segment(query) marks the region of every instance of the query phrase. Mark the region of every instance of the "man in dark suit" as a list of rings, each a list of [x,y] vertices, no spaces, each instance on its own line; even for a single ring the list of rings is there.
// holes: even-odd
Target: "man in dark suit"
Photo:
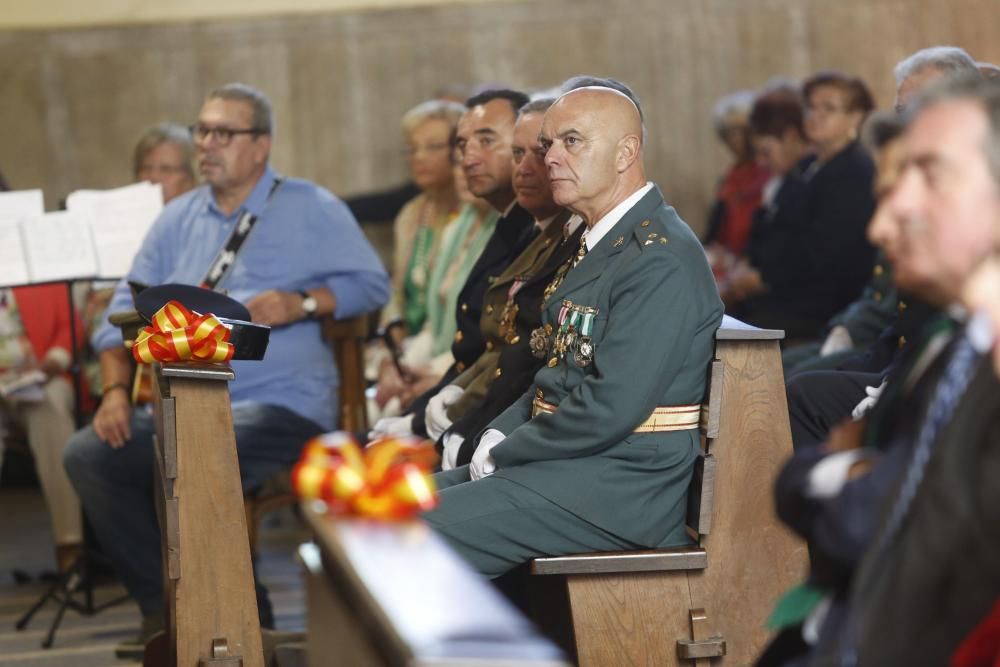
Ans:
[[[894,425],[885,426],[874,413],[864,440],[889,444],[880,455],[873,446],[861,451],[850,445],[828,454],[808,472],[807,496],[820,507],[834,501],[842,506],[839,515],[826,513],[829,520],[854,532],[856,549],[864,554],[859,566],[855,554],[846,574],[850,587],[846,605],[832,611],[822,623],[811,663],[817,665],[886,665],[945,664],[957,644],[988,611],[1000,591],[1000,498],[995,481],[1000,469],[1000,387],[983,354],[996,336],[980,317],[953,323],[941,336],[925,330],[926,343],[897,386],[918,398],[898,410]],[[877,216],[869,233],[894,264],[897,283],[941,307],[956,305],[966,280],[1000,238],[1000,177],[995,170],[1000,124],[1000,86],[973,79],[955,79],[931,91],[915,111],[905,137],[901,177],[886,201],[888,216]],[[847,501],[864,487],[873,492],[856,504]],[[895,401],[894,396],[882,396],[875,410]]]
[[[540,135],[555,201],[581,216],[587,226],[573,268],[550,290],[536,346],[546,359],[531,388],[483,432],[470,465],[437,474],[440,506],[423,517],[480,572],[493,578],[536,556],[687,543],[684,524],[686,494],[699,446],[698,413],[723,307],[699,240],[646,178],[642,161],[643,128],[638,107],[627,95],[605,87],[587,87],[566,93],[546,112]]]
[[[527,246],[533,237],[534,217],[517,203],[512,184],[512,159],[511,144],[517,111],[529,101],[527,96],[516,91],[502,89],[485,91],[467,100],[465,113],[459,121],[455,142],[457,152],[471,192],[487,201],[502,214],[493,234],[472,269],[459,295],[456,311],[457,329],[452,347],[454,362],[439,383],[414,400],[409,406],[407,415],[383,419],[376,423],[370,435],[403,434],[426,435],[424,415],[428,401],[475,361],[484,350],[486,341],[480,329],[484,298],[489,287],[506,268]]]
[[[947,365],[925,412],[918,416],[919,429],[898,486],[880,510],[882,521],[852,583],[848,613],[832,649],[817,660],[817,664],[905,665],[946,663],[962,638],[988,613],[1000,591],[1000,455],[1000,386],[987,354],[997,338],[990,319],[976,315],[966,322],[944,353]],[[1000,83],[960,77],[934,89],[920,102],[906,135],[904,170],[889,203],[893,219],[872,233],[896,260],[898,278],[917,286],[927,298],[942,305],[957,303],[974,268],[997,246],[1000,228]]]
[[[550,98],[532,101],[520,109],[514,130],[513,149],[514,170],[513,183],[518,203],[534,216],[539,232],[531,243],[504,271],[486,292],[480,328],[486,338],[485,351],[472,365],[430,400],[425,416],[429,436],[443,442],[443,466],[447,469],[469,462],[474,446],[467,438],[475,435],[526,391],[543,360],[537,358],[530,350],[531,332],[540,326],[544,291],[557,271],[566,268],[567,261],[576,253],[583,228],[581,219],[554,203],[538,137],[544,113],[555,100]]]

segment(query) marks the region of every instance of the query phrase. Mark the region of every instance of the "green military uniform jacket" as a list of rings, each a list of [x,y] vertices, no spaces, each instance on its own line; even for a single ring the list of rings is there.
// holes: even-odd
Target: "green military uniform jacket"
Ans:
[[[597,310],[592,323],[592,361],[580,366],[573,351],[553,356],[554,334],[549,337],[546,355],[551,360],[536,373],[534,387],[489,425],[507,435],[491,452],[498,468],[495,475],[527,487],[570,512],[622,538],[648,546],[686,543],[684,527],[687,491],[700,442],[698,429],[668,432],[634,433],[657,406],[696,405],[704,399],[707,369],[714,350],[714,336],[723,316],[723,307],[701,245],[694,234],[654,186],[582,259],[545,303],[543,320],[555,327],[564,301]],[[532,401],[536,396],[559,407],[554,413],[531,416]]]
[[[827,330],[839,325],[846,327],[850,334],[855,347],[861,347],[874,342],[885,329],[892,324],[898,314],[898,292],[893,280],[892,266],[886,261],[884,254],[880,252],[877,256],[871,279],[866,285],[861,296],[832,318],[827,325]]]
[[[540,279],[539,274],[553,253],[563,240],[564,227],[571,214],[562,210],[489,287],[485,296],[479,330],[485,338],[485,352],[452,383],[463,388],[464,392],[460,399],[450,406],[447,413],[452,423],[481,404],[497,375],[500,353],[505,346],[518,344],[527,346],[531,328],[537,325],[539,315],[520,312],[520,304],[516,310],[506,309],[508,294],[517,279]],[[524,326],[514,326],[526,320],[535,324],[526,331]]]

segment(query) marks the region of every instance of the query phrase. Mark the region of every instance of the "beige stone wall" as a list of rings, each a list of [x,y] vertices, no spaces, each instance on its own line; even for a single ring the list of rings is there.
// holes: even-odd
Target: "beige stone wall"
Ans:
[[[0,29],[78,27],[143,23],[184,22],[195,20],[239,18],[284,15],[315,14],[356,10],[378,10],[391,8],[454,4],[486,3],[494,0],[211,0],[172,0],[168,2],[155,2],[148,0],[32,0],[8,0],[0,14]]]
[[[776,74],[800,77],[821,68],[844,68],[868,79],[883,107],[892,103],[892,64],[915,49],[934,43],[956,43],[980,59],[1000,61],[1000,0],[726,0],[529,0],[395,9],[71,29],[0,31],[0,168],[15,188],[44,187],[50,207],[74,188],[114,186],[128,181],[131,143],[143,127],[162,120],[193,121],[203,93],[214,84],[237,79],[262,87],[274,100],[278,129],[273,162],[284,172],[314,180],[343,195],[395,183],[404,178],[398,120],[402,112],[440,86],[453,82],[505,81],[524,88],[548,87],[571,75],[586,72],[617,77],[632,84],[644,101],[649,135],[647,162],[650,174],[694,227],[700,228],[716,179],[727,161],[711,132],[709,113],[715,98],[731,89],[758,86]]]

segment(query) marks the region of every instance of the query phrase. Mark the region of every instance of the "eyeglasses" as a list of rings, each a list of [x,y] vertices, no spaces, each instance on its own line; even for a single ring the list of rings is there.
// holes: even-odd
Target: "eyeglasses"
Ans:
[[[146,176],[167,176],[187,172],[188,168],[182,165],[158,164],[142,164],[138,171],[138,175],[141,181]]]
[[[412,158],[422,153],[427,154],[431,154],[438,153],[442,151],[448,150],[453,146],[449,143],[435,143],[419,146],[409,146],[403,150],[403,155],[408,158]]]
[[[188,128],[192,138],[196,143],[204,143],[209,137],[220,146],[224,147],[229,145],[235,135],[252,135],[255,137],[264,134],[268,134],[266,131],[254,128],[246,129],[235,129],[217,126],[216,127],[199,124],[195,124]]]
[[[849,110],[844,107],[837,106],[829,103],[823,104],[808,104],[805,106],[807,113],[814,114],[831,115],[837,113],[845,113]]]

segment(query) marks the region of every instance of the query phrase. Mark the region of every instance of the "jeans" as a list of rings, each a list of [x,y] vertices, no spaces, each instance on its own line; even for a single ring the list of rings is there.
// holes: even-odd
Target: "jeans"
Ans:
[[[152,413],[136,408],[131,417],[131,439],[121,448],[115,449],[98,439],[92,427],[88,426],[73,435],[64,452],[64,465],[102,548],[117,571],[130,595],[137,601],[144,616],[163,613],[163,589],[160,535],[154,501],[154,450],[152,440],[155,429]],[[231,405],[240,471],[245,493],[254,491],[269,477],[295,464],[306,441],[324,431],[322,427],[282,407],[256,403],[242,402]],[[262,625],[269,627],[273,624],[267,592],[258,585],[258,603]]]

